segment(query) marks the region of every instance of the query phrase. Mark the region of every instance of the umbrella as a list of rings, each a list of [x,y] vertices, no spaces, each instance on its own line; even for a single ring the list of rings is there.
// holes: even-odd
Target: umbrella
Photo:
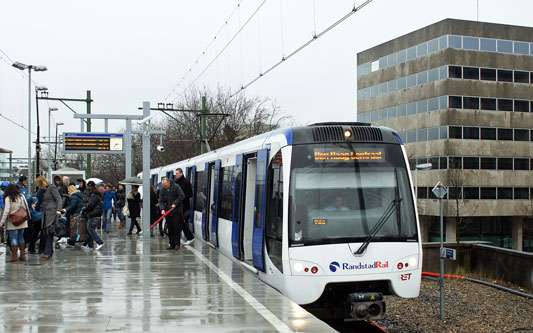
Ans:
[[[128,185],[141,185],[143,184],[143,180],[137,177],[128,177],[120,182],[121,184]]]
[[[86,180],[87,184],[89,181],[93,181],[96,184],[102,183],[104,181],[98,178],[90,178]]]

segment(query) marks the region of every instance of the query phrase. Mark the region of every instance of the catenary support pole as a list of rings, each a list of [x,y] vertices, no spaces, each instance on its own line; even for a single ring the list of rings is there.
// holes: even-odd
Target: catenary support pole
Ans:
[[[150,240],[150,167],[150,152],[151,134],[150,132],[151,128],[150,121],[146,121],[143,123],[142,146],[142,162],[143,168],[142,177],[143,183],[142,220],[143,240]],[[145,119],[150,116],[150,103],[145,101],[143,104],[143,118]]]
[[[28,193],[33,193],[31,188],[33,179],[32,170],[32,157],[31,148],[32,144],[31,137],[31,74],[32,68],[30,65],[28,68],[28,78],[29,76],[28,85],[28,162],[27,185]]]
[[[206,117],[202,115],[206,113],[207,113],[206,98],[206,96],[202,96],[202,114],[200,118],[201,118],[201,154],[203,154],[207,152],[206,143],[207,138],[206,129]]]
[[[91,154],[87,154],[86,175],[87,179],[92,177],[92,169]],[[91,114],[91,101],[92,103],[91,96],[91,91],[87,89],[86,96],[87,114]],[[87,120],[87,132],[90,133],[91,131],[91,120],[89,117]]]

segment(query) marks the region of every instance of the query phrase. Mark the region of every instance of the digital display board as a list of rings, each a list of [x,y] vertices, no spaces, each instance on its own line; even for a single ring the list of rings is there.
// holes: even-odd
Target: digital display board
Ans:
[[[80,132],[76,133],[64,133],[64,142],[63,149],[65,153],[124,153],[123,142],[124,138],[122,133],[89,133]]]
[[[384,161],[384,149],[371,148],[365,149],[358,149],[350,150],[344,149],[340,148],[314,148],[314,158],[315,162],[351,162],[349,161],[369,162]]]

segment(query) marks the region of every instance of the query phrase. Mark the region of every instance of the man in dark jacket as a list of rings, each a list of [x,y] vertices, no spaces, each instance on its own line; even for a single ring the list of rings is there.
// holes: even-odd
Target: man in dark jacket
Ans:
[[[169,245],[168,250],[180,250],[180,237],[183,224],[183,202],[185,195],[181,187],[176,184],[167,177],[162,177],[162,188],[160,192],[159,202],[162,216],[169,210],[173,208],[173,211],[168,215],[166,217],[168,227]]]
[[[184,219],[183,227],[183,231],[187,240],[184,245],[190,245],[194,240],[194,236],[189,228],[190,206],[190,201],[192,197],[193,193],[191,184],[185,177],[182,169],[178,167],[175,171],[175,183],[180,186],[183,191],[185,195],[183,202],[183,221]]]
[[[103,214],[103,200],[102,195],[96,188],[96,184],[92,181],[87,182],[88,201],[84,205],[82,209],[87,215],[87,231],[89,240],[87,245],[82,248],[88,250],[93,247],[93,241],[97,243],[95,250],[99,250],[104,244],[104,243],[99,236],[96,231],[97,226],[100,222],[101,215]]]

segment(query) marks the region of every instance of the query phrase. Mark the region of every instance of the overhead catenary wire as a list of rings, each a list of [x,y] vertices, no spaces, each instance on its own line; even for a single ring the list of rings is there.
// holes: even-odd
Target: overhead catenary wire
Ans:
[[[241,5],[244,0],[240,0],[236,7],[233,9],[229,16],[217,31],[214,38],[210,40],[210,41],[203,51],[199,55],[196,60],[186,73],[181,79],[173,88],[169,93],[165,99],[166,100],[170,97],[173,92],[178,88],[185,79],[187,75],[191,72],[194,66],[198,64],[199,60],[203,57],[204,57],[206,52],[213,43],[215,41],[216,37],[222,30],[227,23],[240,8]]]
[[[268,0],[263,0],[260,5],[258,5],[257,9],[251,14],[245,22],[232,37],[229,42],[225,44],[225,45],[208,64],[196,78],[171,101],[174,102],[184,92],[194,85],[194,84],[212,65],[233,41],[248,24],[255,16],[260,10],[266,2]]]
[[[371,0],[367,0],[360,5],[356,7],[354,6],[352,10],[347,14],[326,28],[318,34],[314,36],[308,41],[303,44],[297,48],[285,57],[283,57],[277,62],[266,70],[267,71],[262,72],[256,77],[251,80],[245,84],[241,86],[241,88],[230,95],[229,98],[232,98],[250,86],[283,63],[304,49],[319,38],[327,33],[354,14],[373,1]]]

